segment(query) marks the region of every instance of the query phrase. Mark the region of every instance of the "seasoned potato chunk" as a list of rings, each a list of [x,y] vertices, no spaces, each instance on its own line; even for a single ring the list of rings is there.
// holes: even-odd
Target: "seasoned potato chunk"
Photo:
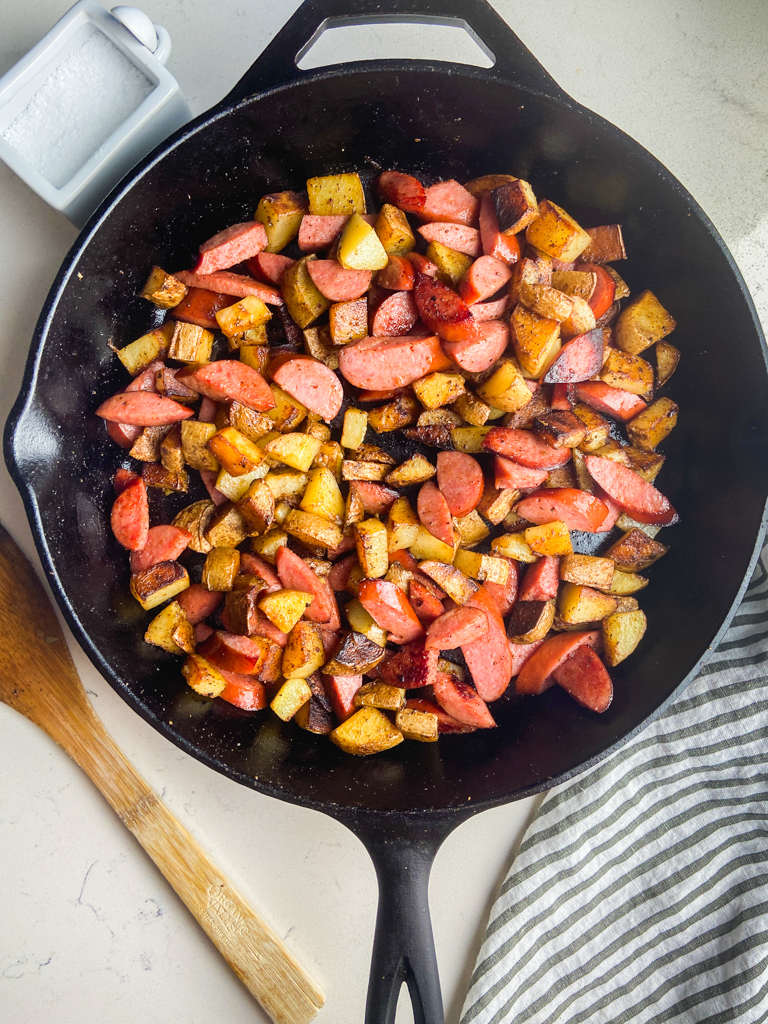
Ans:
[[[345,448],[353,450],[359,449],[364,440],[368,424],[368,413],[358,408],[350,408],[345,411],[341,441],[341,445]]]
[[[480,399],[489,407],[485,419],[490,418],[492,408],[507,412],[516,412],[524,407],[530,402],[532,397],[531,392],[524,380],[520,367],[515,359],[509,358],[503,358],[497,363],[492,374],[478,386],[477,393]]]
[[[161,358],[167,353],[174,330],[174,321],[169,321],[162,326],[156,328],[120,349],[115,350],[117,357],[129,373],[133,376],[137,375],[157,359]]]
[[[323,443],[317,438],[304,433],[292,432],[283,435],[269,442],[265,448],[265,453],[274,460],[290,467],[302,473],[306,473],[310,468]]]
[[[350,626],[354,631],[363,635],[383,649],[386,645],[388,636],[387,631],[378,626],[356,597],[345,607],[345,613]]]
[[[314,594],[288,589],[281,589],[266,596],[259,601],[258,605],[261,610],[274,625],[284,633],[290,633],[293,628],[299,621],[307,608],[314,598]]]
[[[389,258],[374,228],[364,220],[358,213],[351,216],[342,233],[338,249],[338,261],[345,269],[356,270],[380,270],[387,266]]]
[[[404,256],[415,248],[415,238],[405,214],[395,206],[385,203],[381,208],[375,226],[375,230],[387,255],[395,255]]]
[[[460,536],[460,547],[467,549],[473,547],[487,538],[490,532],[483,520],[475,509],[466,516],[454,520]]]
[[[425,482],[437,474],[436,468],[422,454],[416,454],[395,469],[388,472],[385,477],[386,484],[397,487],[402,487]]]
[[[405,707],[405,689],[383,683],[372,682],[363,684],[354,697],[355,707],[371,707],[391,711],[398,711]]]
[[[369,411],[368,415],[370,427],[378,433],[391,432],[395,430],[409,426],[415,422],[421,410],[421,406],[414,396],[409,394],[400,394],[393,401]]]
[[[335,371],[339,369],[339,360],[338,351],[333,342],[329,326],[328,324],[317,327],[310,327],[303,331],[305,352]]]
[[[386,574],[389,565],[388,556],[388,541],[386,525],[377,519],[368,519],[355,524],[354,528],[356,545],[359,562],[365,576],[370,579],[381,578]]]
[[[300,619],[289,633],[287,642],[283,652],[282,663],[282,672],[286,679],[300,678],[305,679],[320,669],[326,660],[320,630],[316,623]]]
[[[195,639],[194,628],[188,619],[185,613],[177,601],[172,601],[151,622],[144,636],[145,642],[161,648],[174,655],[192,654],[195,650]]]
[[[307,544],[314,545],[325,548],[335,549],[341,544],[343,536],[339,527],[324,518],[313,513],[293,509],[287,516],[283,525],[286,532]]]
[[[158,563],[149,568],[131,576],[130,585],[130,591],[144,610],[150,610],[174,597],[190,586],[188,571],[176,561],[170,560]]]
[[[617,568],[626,573],[634,573],[639,572],[647,568],[668,552],[668,548],[649,536],[640,529],[632,529],[607,549],[606,556],[613,560]]]
[[[437,560],[424,560],[419,565],[419,570],[435,582],[457,605],[464,605],[478,590],[478,585],[460,570],[452,566]]]
[[[465,391],[464,378],[458,374],[439,372],[434,372],[413,383],[413,390],[424,407],[429,410],[434,410],[451,403]]]
[[[438,738],[438,718],[436,714],[408,708],[404,708],[396,713],[395,724],[406,740],[425,742],[436,742]]]
[[[569,530],[563,522],[553,521],[554,522],[527,528],[524,532],[525,540],[533,551],[538,555],[556,556],[567,555],[573,552]]]
[[[640,357],[615,349],[611,349],[599,375],[600,379],[610,386],[618,388],[640,396],[648,402],[652,397],[654,388],[654,378],[653,369],[650,363]]]
[[[437,241],[432,241],[428,247],[426,257],[438,267],[437,278],[455,289],[464,275],[472,264],[473,259],[448,247]]]
[[[185,661],[182,667],[182,674],[190,687],[200,695],[211,698],[218,696],[226,688],[226,681],[219,671],[204,658],[196,654],[191,654]]]
[[[520,302],[530,310],[540,317],[562,323],[570,318],[573,308],[573,302],[571,298],[556,288],[548,285],[521,283],[519,290]]]
[[[657,386],[662,387],[670,378],[677,368],[680,358],[680,351],[670,343],[663,341],[656,344],[657,376]]]
[[[301,510],[323,517],[333,523],[340,524],[344,518],[345,508],[345,502],[333,473],[326,467],[318,467],[310,470],[305,491],[300,503]]]
[[[264,224],[268,241],[266,252],[275,253],[280,251],[294,239],[298,233],[303,216],[309,210],[306,196],[301,193],[286,191],[262,196],[253,219]]]
[[[466,575],[480,581],[503,585],[507,583],[511,570],[509,560],[502,558],[461,549],[456,554],[454,561],[454,567]]]
[[[234,547],[215,547],[207,554],[202,575],[202,584],[205,589],[210,591],[227,592],[233,589],[234,581],[240,569],[240,552]]]
[[[266,324],[272,317],[272,313],[262,300],[250,294],[232,305],[218,311],[214,314],[219,327],[228,338],[237,338],[249,331]]]
[[[333,175],[314,177],[307,180],[307,189],[309,205],[309,214],[314,215],[349,215],[366,213],[366,204],[364,191],[359,175],[353,172]]]
[[[284,530],[277,528],[273,528],[262,536],[252,538],[251,542],[251,546],[254,552],[275,565],[277,549],[288,545],[288,535]]]
[[[627,432],[633,444],[642,449],[651,451],[665,439],[676,425],[679,411],[676,403],[667,398],[660,398],[655,402],[632,419],[627,426]]]
[[[306,266],[307,262],[317,257],[308,256],[299,260],[287,270],[283,278],[282,291],[288,311],[293,319],[300,328],[304,329],[308,327],[320,316],[329,309],[331,302],[323,296],[313,283]]]
[[[633,653],[645,633],[647,626],[646,615],[640,609],[615,613],[605,618],[602,623],[604,650],[604,657],[608,665],[612,667],[617,665]]]
[[[264,460],[264,456],[259,447],[234,427],[228,426],[214,433],[207,443],[208,450],[212,453],[219,464],[232,476],[241,476],[251,473],[259,467]]]
[[[159,267],[154,266],[140,294],[144,298],[151,302],[160,309],[168,309],[177,306],[187,293],[187,287],[180,281],[172,275],[167,273]]]
[[[591,242],[590,235],[564,210],[548,200],[541,200],[538,209],[538,217],[529,224],[526,230],[526,240],[534,247],[548,256],[566,262],[574,262]]]
[[[558,611],[561,618],[565,623],[573,625],[600,621],[616,610],[617,602],[615,597],[601,593],[591,588],[570,583],[565,583],[561,586],[558,598]]]
[[[456,551],[456,543],[452,548],[441,540],[435,537],[424,527],[420,525],[416,538],[410,546],[410,553],[418,560],[435,560],[452,564]],[[457,538],[458,538],[458,531],[454,531]]]
[[[331,741],[347,753],[362,756],[377,753],[390,749],[403,741],[403,735],[383,712],[373,707],[366,707],[359,710],[331,733]]]
[[[303,678],[293,677],[286,681],[272,700],[270,706],[277,716],[284,721],[290,721],[301,707],[307,703],[313,695],[309,686]]]
[[[565,581],[598,589],[610,590],[613,579],[615,569],[613,560],[608,557],[601,557],[577,554],[568,554],[560,560],[560,578]]]
[[[212,332],[194,324],[176,321],[174,327],[168,352],[169,358],[187,363],[204,364],[210,362],[214,337]]]
[[[451,428],[450,433],[454,448],[459,451],[471,454],[479,453],[483,451],[483,441],[488,432],[492,428],[482,425],[472,425],[474,426]]]
[[[523,372],[533,378],[543,376],[560,350],[560,324],[553,320],[541,317],[519,303],[513,310],[510,322],[514,351]],[[487,399],[483,392],[479,390],[480,396]]]
[[[676,326],[676,322],[650,290],[645,290],[622,310],[614,325],[613,335],[615,344],[623,351],[637,355],[672,332]]]

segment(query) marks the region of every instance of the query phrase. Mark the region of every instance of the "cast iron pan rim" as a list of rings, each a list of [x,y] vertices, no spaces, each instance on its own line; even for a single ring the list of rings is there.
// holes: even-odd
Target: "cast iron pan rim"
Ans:
[[[515,800],[528,797],[561,784],[595,766],[642,731],[672,703],[706,664],[727,630],[748,585],[757,562],[768,522],[768,495],[746,574],[722,624],[706,651],[666,700],[628,733],[579,766],[513,794],[450,807],[400,810],[375,810],[302,796],[231,768],[194,745],[163,720],[147,710],[136,694],[116,677],[82,625],[61,584],[48,546],[34,488],[17,466],[13,440],[19,422],[34,401],[34,393],[45,338],[77,260],[117,204],[130,192],[131,187],[176,147],[209,125],[248,106],[255,98],[266,99],[296,85],[372,72],[449,74],[485,81],[492,85],[507,86],[536,99],[566,107],[601,130],[610,129],[625,147],[634,151],[649,172],[660,177],[698,219],[719,248],[735,278],[751,316],[768,374],[768,350],[753,302],[740,271],[711,220],[687,190],[651,153],[620,129],[575,101],[536,90],[486,69],[443,62],[374,61],[361,64],[332,66],[245,98],[233,104],[221,105],[199,116],[155,149],[113,190],[90,219],[68,253],[54,281],[36,326],[20,392],[6,424],[4,440],[5,457],[9,471],[21,494],[44,571],[68,625],[96,668],[119,694],[149,724],[177,746],[208,767],[263,794],[343,818],[375,816],[377,820],[407,816],[433,821],[462,817]]]

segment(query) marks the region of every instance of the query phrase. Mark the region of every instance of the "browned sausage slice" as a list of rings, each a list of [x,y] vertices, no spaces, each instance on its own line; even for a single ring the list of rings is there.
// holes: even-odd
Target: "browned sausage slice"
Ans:
[[[504,295],[502,299],[484,302],[477,302],[469,306],[470,313],[474,319],[481,321],[499,320],[506,311],[509,305],[509,295]]]
[[[559,586],[559,558],[551,556],[543,556],[527,567],[520,586],[519,595],[519,601],[548,601],[557,597]]]
[[[253,259],[248,261],[249,268],[253,274],[257,274],[270,283],[280,287],[286,272],[296,261],[279,253],[262,252]]]
[[[512,269],[508,264],[491,256],[484,255],[477,259],[469,268],[459,284],[459,293],[467,305],[472,305],[492,297],[512,278]]]
[[[319,415],[328,422],[334,419],[341,407],[343,400],[343,388],[334,371],[323,363],[309,356],[297,355],[289,358],[273,371],[271,364],[268,371],[274,381],[290,395],[298,400],[310,411]]]
[[[388,337],[407,336],[416,324],[419,318],[419,313],[414,300],[412,291],[399,291],[387,296],[379,305],[371,320],[371,335],[377,337]]]
[[[118,393],[101,404],[96,411],[96,415],[106,420],[128,425],[149,426],[160,426],[174,423],[195,415],[193,410],[154,392],[138,391]]]
[[[503,620],[492,597],[483,585],[476,592],[468,599],[464,606],[477,608],[487,615],[489,626],[488,633],[481,639],[469,644],[463,645],[461,649],[479,695],[485,700],[496,700],[506,691],[512,676],[510,651]]]
[[[562,467],[571,459],[571,450],[566,448],[554,449],[529,431],[515,428],[493,427],[482,442],[485,449],[512,459],[521,465],[529,468],[550,470]]]
[[[608,508],[600,499],[576,488],[545,488],[523,499],[517,506],[518,513],[530,522],[541,525],[558,520],[563,522],[568,529],[593,533],[599,532],[608,513]]]
[[[447,355],[463,369],[468,372],[479,373],[491,367],[505,352],[509,342],[510,331],[507,324],[499,320],[491,320],[480,322],[473,320],[473,336],[464,341],[443,341],[443,348]]]
[[[611,678],[603,664],[590,646],[582,645],[564,662],[553,672],[555,681],[581,705],[597,713],[605,712],[612,702],[613,690]]]
[[[200,247],[200,256],[194,268],[195,274],[208,274],[226,269],[255,256],[268,245],[266,230],[262,222],[250,221],[234,225],[218,233]]]
[[[254,295],[265,303],[280,306],[284,304],[282,296],[278,290],[247,276],[237,274],[227,271],[221,271],[211,274],[199,274],[189,271],[182,271],[173,275],[191,288],[203,289],[212,292],[234,297],[243,298],[249,295]]]
[[[307,263],[307,269],[313,282],[322,295],[334,302],[347,301],[357,299],[367,292],[371,284],[373,273],[367,270],[349,270],[344,268],[335,260],[312,260]]]
[[[438,487],[445,499],[451,514],[457,517],[465,517],[480,503],[484,488],[484,477],[480,465],[471,455],[460,452],[440,452],[437,456],[437,479]]]
[[[413,263],[403,256],[390,256],[387,267],[378,272],[376,283],[379,287],[394,291],[412,291],[415,283],[415,268]]]
[[[365,609],[379,626],[401,638],[402,642],[408,642],[424,636],[424,629],[412,608],[404,592],[397,586],[389,581],[364,579],[359,586],[358,598]]]
[[[395,171],[385,171],[376,179],[376,187],[381,198],[408,213],[418,214],[422,211],[426,202],[427,194],[423,185],[415,177]]]
[[[482,252],[479,230],[461,224],[444,222],[434,222],[419,228],[419,233],[429,242],[437,242],[457,252],[473,257],[479,257]]]
[[[241,404],[256,411],[267,411],[275,407],[275,399],[267,383],[260,373],[246,364],[236,360],[218,360],[200,367],[188,367],[178,373],[177,378],[185,385],[215,401],[237,401]]]
[[[439,357],[444,358],[437,336],[421,337],[406,336],[390,338],[365,338],[342,347],[339,353],[339,367],[342,374],[351,384],[367,391],[384,391],[409,385],[432,371],[433,362]]]
[[[327,581],[318,576],[310,566],[298,555],[287,547],[282,547],[277,550],[276,561],[277,572],[284,587],[290,590],[297,590],[314,595],[314,599],[304,612],[305,618],[327,625],[329,629],[338,630],[341,626],[336,598]]]
[[[377,515],[388,511],[400,495],[398,491],[383,484],[371,481],[351,481],[350,490],[359,496],[365,512]]]
[[[204,622],[222,603],[224,595],[219,592],[211,592],[207,590],[199,583],[192,583],[188,588],[178,595],[176,599],[192,625],[197,625]]]
[[[140,551],[146,546],[149,528],[149,511],[146,485],[141,477],[130,482],[117,496],[111,510],[111,527],[116,540],[125,548],[132,551]]]
[[[422,485],[417,498],[417,511],[420,522],[432,535],[450,547],[454,545],[454,529],[452,516],[446,499],[434,482],[430,480]]]
[[[487,634],[489,628],[487,615],[477,608],[457,607],[445,612],[430,624],[425,642],[426,649],[445,650],[455,649],[482,638]]]
[[[426,200],[421,210],[415,211],[424,221],[450,222],[471,226],[477,223],[480,204],[478,200],[455,180],[448,180],[432,186],[426,190]]]
[[[524,491],[535,489],[545,482],[549,471],[545,469],[534,469],[528,468],[502,456],[496,455],[494,462],[494,481],[496,489],[508,489]]]
[[[601,381],[587,381],[574,385],[574,391],[578,400],[609,416],[626,422],[647,408],[647,404],[642,398],[627,391],[613,387]]]
[[[142,571],[161,561],[176,560],[187,547],[192,537],[188,531],[169,524],[162,524],[149,528],[146,541],[141,550],[137,550],[132,553],[130,561],[131,573],[134,574]]]
[[[553,675],[562,663],[568,658],[581,646],[586,644],[594,648],[601,642],[601,634],[597,631],[574,633],[561,633],[546,640],[522,667],[517,677],[515,689],[519,695],[537,695],[554,685],[556,681]]]
[[[300,225],[298,236],[298,245],[302,252],[316,252],[330,247],[340,234],[349,219],[349,215],[304,215]]]
[[[480,728],[495,728],[496,724],[485,702],[472,687],[447,673],[438,672],[433,685],[436,701],[453,718],[464,725]]]

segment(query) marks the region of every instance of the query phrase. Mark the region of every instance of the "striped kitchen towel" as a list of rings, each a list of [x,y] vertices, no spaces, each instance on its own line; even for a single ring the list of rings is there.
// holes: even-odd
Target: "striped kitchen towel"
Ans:
[[[495,903],[460,1024],[645,1024],[674,1021],[683,1024],[768,1021],[768,687],[768,551],[767,547],[729,632],[701,674],[660,718],[610,758],[547,795]]]

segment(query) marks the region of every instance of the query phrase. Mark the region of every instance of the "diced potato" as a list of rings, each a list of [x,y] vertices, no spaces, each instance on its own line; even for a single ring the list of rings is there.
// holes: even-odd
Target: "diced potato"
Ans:
[[[207,554],[202,573],[202,585],[206,590],[218,592],[227,592],[231,591],[240,568],[240,552],[234,547],[215,547]]]
[[[611,425],[610,421],[585,404],[577,403],[574,407],[573,411],[586,426],[587,432],[579,447],[582,451],[592,452],[606,444],[610,436]]]
[[[670,343],[663,341],[656,344],[657,376],[657,386],[662,387],[670,378],[677,368],[680,358],[680,351]]]
[[[322,442],[316,438],[304,433],[295,432],[285,434],[267,444],[265,453],[275,460],[303,473],[308,471],[320,449]]]
[[[632,419],[627,425],[627,432],[631,441],[639,448],[651,451],[666,438],[676,425],[678,416],[678,405],[667,397],[659,399]]]
[[[452,427],[457,427],[463,425],[463,419],[459,414],[451,409],[441,408],[433,410],[426,410],[420,414],[417,422],[417,426],[429,426],[442,425]]]
[[[268,366],[272,356],[270,349],[261,345],[253,344],[240,344],[238,348],[238,356],[241,361],[263,375],[265,375]]]
[[[302,706],[296,713],[294,720],[297,726],[316,735],[330,735],[334,727],[336,719],[332,712],[327,709],[314,694],[312,699]]]
[[[464,682],[466,681],[466,674],[465,670],[462,666],[447,660],[446,658],[440,657],[437,664],[438,671],[444,672],[450,675],[457,680]]]
[[[180,321],[175,321],[167,357],[186,363],[205,364],[210,362],[214,336],[212,332],[196,325]]]
[[[522,304],[541,318],[553,320],[560,323],[568,320],[573,310],[573,301],[568,295],[554,287],[542,284],[530,284],[524,281],[519,288],[519,299]]]
[[[514,176],[503,174],[488,174],[469,181],[464,184],[464,188],[477,198],[481,198],[484,192],[492,191],[504,184],[513,183],[520,180]]]
[[[218,462],[231,476],[243,476],[251,473],[262,464],[264,456],[259,447],[234,427],[230,426],[217,431],[207,442],[207,446]]]
[[[633,529],[639,529],[646,533],[648,537],[655,538],[660,531],[661,527],[657,525],[644,523],[634,520],[628,513],[622,513],[616,521],[616,527],[625,532],[631,531]]]
[[[485,582],[490,582],[502,585],[507,583],[511,570],[510,562],[505,559],[490,555],[459,549],[454,559],[454,566],[466,575],[475,579]]]
[[[603,620],[602,625],[605,661],[612,667],[617,665],[627,658],[637,647],[647,628],[647,620],[645,614],[639,610],[614,613]]]
[[[313,420],[309,420],[304,424],[303,432],[319,440],[321,444],[330,440],[331,434],[330,428],[324,423]]]
[[[438,267],[437,277],[452,288],[456,288],[463,277],[473,262],[473,258],[452,249],[437,241],[432,241],[428,247],[426,257]]]
[[[562,521],[554,521],[550,523],[531,527],[524,530],[524,538],[534,552],[540,555],[555,556],[567,555],[573,552],[569,531],[567,527]]]
[[[343,536],[339,527],[318,515],[303,511],[293,510],[288,515],[283,525],[286,532],[306,543],[329,549],[335,549],[341,544]]]
[[[650,290],[645,290],[622,310],[614,325],[613,336],[615,344],[623,351],[637,355],[672,332],[676,326],[676,322]]]
[[[268,530],[275,520],[275,500],[273,492],[265,480],[254,480],[249,486],[245,494],[239,499],[237,507],[248,528],[252,533],[263,534]]]
[[[219,470],[216,480],[216,488],[230,500],[237,503],[242,501],[255,481],[262,480],[267,474],[269,470],[267,464],[264,463],[251,472],[240,476],[233,476],[224,469]]]
[[[309,178],[307,182],[307,190],[309,202],[309,214],[314,215],[346,215],[366,213],[366,204],[364,191],[359,175],[355,172]]]
[[[226,688],[226,681],[219,671],[201,656],[196,654],[191,654],[185,661],[182,667],[182,675],[193,690],[202,696],[212,698],[216,697]]]
[[[568,624],[577,624],[597,622],[616,611],[616,598],[599,592],[591,588],[570,583],[564,583],[560,589],[558,597],[558,612],[563,621]]]
[[[400,394],[392,401],[382,406],[370,410],[368,414],[369,426],[378,433],[391,432],[395,430],[409,426],[415,422],[421,410],[421,405],[413,395],[407,394]]]
[[[145,642],[161,648],[174,655],[193,654],[195,650],[195,637],[194,628],[188,619],[185,613],[177,601],[172,601],[153,619],[146,631],[144,638]]]
[[[357,461],[364,461],[390,465],[395,466],[397,460],[382,449],[378,445],[364,443],[353,453],[352,458]]]
[[[265,252],[278,253],[297,236],[303,216],[308,210],[307,198],[301,193],[287,191],[279,193],[269,194],[262,197],[253,218],[265,225],[268,242]]]
[[[502,535],[493,539],[491,545],[491,549],[494,554],[510,558],[523,563],[534,563],[538,557],[527,542],[523,533],[511,533]]]
[[[618,349],[611,349],[604,365],[599,374],[599,378],[609,385],[637,395],[648,401],[652,398],[654,387],[654,376],[653,369],[650,363],[638,356],[623,352]]]
[[[356,597],[346,605],[345,613],[350,626],[355,632],[362,634],[382,648],[386,646],[388,635],[387,631],[379,627]]]
[[[477,427],[481,427],[488,421],[491,411],[491,407],[471,392],[467,391],[456,400],[452,407],[456,412],[465,422]]]
[[[436,468],[422,454],[416,454],[407,460],[395,469],[388,472],[384,481],[391,486],[402,487],[425,482],[437,474]]]
[[[480,384],[477,389],[477,393],[480,399],[490,407],[506,412],[516,412],[531,401],[531,392],[526,384],[517,361],[511,358],[503,358],[496,365],[493,374]],[[489,408],[487,418],[492,414]]]
[[[235,303],[218,311],[214,314],[219,327],[228,338],[236,338],[251,330],[267,323],[272,317],[272,313],[263,301],[253,295],[249,295]]]
[[[647,568],[668,552],[668,548],[639,529],[633,529],[626,533],[610,547],[606,553],[606,557],[613,559],[617,568],[626,573],[634,573],[639,572]]]
[[[298,400],[289,395],[276,384],[271,384],[270,388],[276,404],[274,408],[261,415],[272,421],[273,428],[281,432],[287,432],[294,431],[303,422],[307,415],[307,410]]]
[[[331,302],[323,296],[314,284],[307,269],[307,262],[317,257],[310,255],[299,260],[287,270],[283,278],[282,292],[288,311],[293,319],[301,329],[307,328],[330,307]]]
[[[571,313],[567,320],[563,321],[560,326],[562,339],[568,339],[593,330],[596,326],[596,320],[593,312],[587,301],[577,296],[573,296]]]
[[[460,548],[470,549],[488,537],[490,532],[488,528],[483,520],[475,509],[466,516],[454,520],[460,536]]]
[[[384,578],[389,582],[392,582],[408,595],[410,590],[410,583],[414,578],[414,574],[408,569],[400,563],[395,561],[391,563]]]
[[[248,530],[242,517],[234,505],[226,504],[216,509],[212,515],[207,528],[205,536],[212,547],[237,547],[248,535]]]
[[[565,581],[598,589],[610,590],[614,574],[614,561],[610,558],[576,554],[568,554],[560,561],[560,578]]]
[[[176,423],[162,440],[160,446],[160,460],[165,469],[174,474],[180,474],[184,472],[184,461],[181,440],[181,425]]]
[[[405,708],[397,712],[395,719],[395,725],[401,732],[406,740],[425,742],[436,742],[438,738],[438,715],[428,712],[424,712],[414,709]]]
[[[275,528],[270,530],[262,536],[252,538],[251,542],[251,546],[254,552],[275,565],[277,549],[288,545],[288,534],[282,529]]]
[[[449,404],[465,392],[464,378],[458,374],[439,372],[434,372],[413,383],[413,390],[425,409],[433,410]]]
[[[313,462],[313,468],[317,468],[323,466],[331,470],[337,482],[341,482],[342,476],[342,467],[344,459],[344,452],[340,444],[335,441],[329,441],[323,443],[318,453]]]
[[[450,547],[442,541],[435,537],[424,527],[420,525],[416,538],[410,546],[410,553],[418,560],[435,560],[450,564],[453,560],[456,552],[456,545]]]
[[[344,500],[333,473],[326,467],[318,467],[310,470],[307,485],[300,504],[302,510],[322,517],[336,524],[340,524],[344,518],[345,506]]]
[[[181,422],[181,435],[182,453],[185,463],[194,469],[216,472],[219,468],[219,463],[213,454],[207,447],[207,442],[216,434],[216,428],[214,424],[195,420],[186,420]]]
[[[550,259],[542,254],[538,254],[535,259],[526,257],[518,261],[513,267],[513,273],[510,285],[510,293],[509,304],[511,305],[519,301],[519,289],[524,284],[552,284],[552,263]]]
[[[117,356],[127,371],[134,377],[156,360],[165,356],[169,348],[174,329],[174,321],[169,321],[163,325],[151,331],[120,349],[115,350]]]
[[[639,610],[639,602],[634,597],[628,596],[617,596],[617,607],[616,612],[621,613],[635,611]]]
[[[544,375],[559,351],[560,345],[560,325],[556,321],[540,317],[519,303],[514,307],[510,321],[513,347],[521,369],[528,376],[536,378]],[[487,401],[486,395],[479,389],[480,397]]]
[[[419,570],[431,579],[458,605],[463,605],[478,591],[478,584],[460,570],[439,560],[425,560],[419,564]]]
[[[310,327],[303,331],[304,341],[304,347],[307,354],[320,361],[335,371],[339,369],[339,360],[338,349],[332,341],[329,325],[325,324],[318,327]]]
[[[388,551],[392,553],[398,550],[410,548],[418,536],[420,525],[419,519],[408,500],[401,496],[393,504],[389,511],[387,519],[388,543]]]
[[[308,702],[312,696],[312,692],[309,686],[303,678],[293,677],[286,681],[272,700],[270,706],[276,715],[284,721],[289,721],[294,717],[298,710]]]
[[[398,711],[405,707],[405,690],[388,684],[376,682],[370,682],[362,685],[355,695],[354,702],[356,707],[371,707],[391,711]]]
[[[533,246],[550,257],[566,262],[574,262],[590,243],[590,235],[567,213],[561,208],[548,200],[542,200],[539,204],[539,216],[526,228],[526,240]]]
[[[586,426],[574,413],[567,411],[553,410],[535,418],[534,427],[537,434],[553,448],[559,448],[563,447],[576,448],[584,439],[586,435]],[[570,467],[559,467],[563,469],[570,469]]]
[[[512,507],[521,499],[521,492],[513,489],[496,489],[492,483],[487,483],[483,495],[477,509],[478,513],[485,519],[494,525],[499,525],[512,510]]]
[[[159,267],[154,266],[140,294],[144,298],[151,302],[160,309],[169,309],[178,305],[187,293],[187,287],[180,281],[172,275],[167,273]]]
[[[164,561],[131,576],[130,585],[130,591],[145,611],[152,609],[176,596],[190,586],[188,571],[176,561]]]
[[[338,261],[345,269],[374,271],[382,269],[388,265],[388,255],[374,228],[356,213],[351,216],[342,233],[338,248]]]
[[[362,338],[368,336],[368,300],[364,297],[360,299],[335,303],[331,305],[329,313],[329,328],[331,343],[335,346],[341,346]]]
[[[577,448],[572,451],[573,456],[572,461],[576,482],[576,486],[580,489],[590,494],[594,492],[594,483],[585,465],[583,452]]]
[[[246,353],[245,358],[239,350],[243,349],[262,348],[269,345],[269,338],[266,323],[246,329],[235,335],[227,336],[228,348],[231,353],[237,351],[242,362],[253,358],[252,353]],[[258,362],[262,362],[271,355],[268,351],[255,357]]]
[[[644,588],[648,585],[648,579],[639,575],[632,573],[626,573],[616,569],[613,578],[609,592],[618,596],[625,596],[635,593]]]
[[[368,413],[358,408],[349,408],[345,411],[341,441],[341,445],[346,449],[357,450],[363,442],[368,427]]]
[[[348,481],[370,481],[377,482],[383,480],[391,468],[387,465],[373,462],[368,462],[353,460],[344,460],[342,464],[342,479]]]
[[[264,414],[250,409],[237,402],[232,402],[229,407],[229,418],[230,424],[255,443],[274,429],[274,421]],[[182,425],[193,421],[184,421]]]
[[[552,286],[569,296],[576,296],[588,302],[594,292],[597,282],[597,276],[595,272],[573,271],[552,271]]]
[[[280,527],[284,523],[285,519],[294,506],[285,500],[275,502],[275,521]]]
[[[212,501],[208,499],[203,499],[192,504],[181,510],[172,521],[172,525],[178,528],[186,530],[190,533],[192,538],[188,545],[190,549],[198,553],[207,554],[211,547],[205,536],[207,530],[216,508]]]
[[[164,494],[168,495],[174,492],[183,493],[188,492],[188,475],[185,470],[178,472],[171,472],[164,466],[154,464],[145,466],[142,474],[146,486],[162,490]]]
[[[315,623],[307,620],[300,620],[289,633],[287,642],[283,652],[282,665],[282,672],[286,679],[299,678],[305,679],[320,669],[326,660],[319,626]]]
[[[363,675],[372,671],[383,660],[385,653],[381,645],[358,632],[352,632],[344,635],[340,646],[336,654],[323,668],[323,673],[332,676],[355,675]]]
[[[544,639],[555,621],[555,600],[543,601],[519,602],[514,606],[508,627],[509,640],[516,644],[529,644]]]
[[[343,524],[346,529],[361,521],[365,518],[365,509],[360,495],[357,489],[350,487],[345,504],[345,512]]]
[[[403,741],[403,735],[383,712],[375,708],[366,707],[360,709],[331,733],[331,741],[347,753],[362,756],[378,753],[390,749]]]
[[[387,255],[404,256],[415,248],[415,238],[405,214],[395,206],[385,203],[381,208],[375,226],[375,230]]]
[[[466,453],[475,454],[484,451],[483,444],[484,439],[491,428],[480,425],[475,426],[451,428],[451,436],[455,449]]]
[[[282,589],[265,596],[258,603],[258,607],[274,625],[284,633],[289,633],[302,617],[306,609],[314,598],[313,594],[296,590]]]
[[[359,562],[365,576],[370,579],[382,578],[386,573],[389,565],[388,556],[388,541],[386,525],[379,520],[371,518],[355,524],[354,528],[356,545]]]

